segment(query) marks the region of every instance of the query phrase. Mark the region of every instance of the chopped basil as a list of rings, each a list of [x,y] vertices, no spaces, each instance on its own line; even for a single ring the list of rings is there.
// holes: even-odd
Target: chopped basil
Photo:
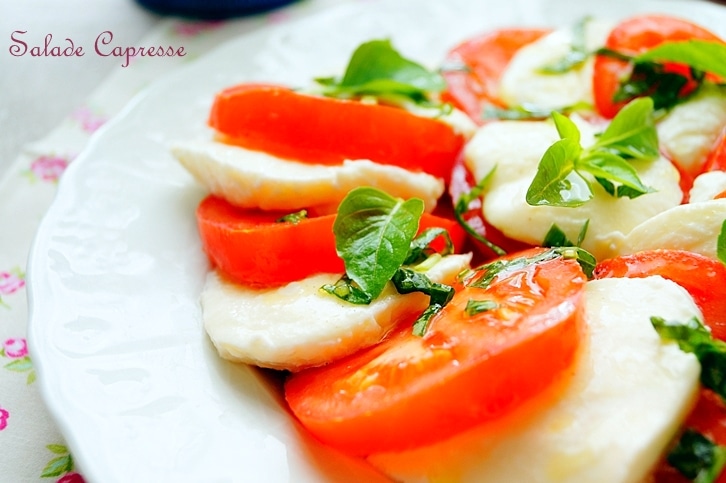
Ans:
[[[322,286],[322,290],[353,304],[369,304],[380,295],[387,283],[391,281],[399,293],[422,292],[430,297],[429,307],[422,313],[414,324],[414,334],[423,335],[432,317],[442,309],[453,297],[454,291],[452,287],[431,281],[425,274],[403,265],[423,265],[436,253],[430,245],[442,236],[446,244],[439,256],[453,252],[453,244],[448,233],[441,228],[431,228],[416,236],[424,204],[419,198],[402,201],[372,187],[361,187],[351,191],[341,203],[333,227],[338,255],[344,260],[346,272],[335,284]]]
[[[711,73],[726,79],[726,45],[719,42],[693,39],[684,41],[673,41],[665,42],[633,58],[636,63],[647,62],[667,63],[672,62],[685,64],[698,71]]]
[[[483,112],[483,119],[513,120],[542,120],[551,116],[553,112],[558,112],[564,114],[580,111],[588,111],[592,110],[592,105],[585,102],[580,102],[571,106],[567,106],[557,109],[545,109],[537,106],[526,104],[520,106],[516,106],[504,109],[490,104],[485,105]]]
[[[722,263],[726,264],[726,219],[722,224],[722,226],[719,235],[717,239],[717,255],[719,259]]]
[[[561,139],[548,148],[538,166],[537,172],[527,192],[526,199],[528,204],[536,206],[543,205],[566,207],[577,207],[592,199],[593,193],[590,180],[584,174],[590,174],[611,196],[633,198],[654,191],[642,183],[629,160],[653,160],[659,155],[657,134],[653,120],[653,104],[651,98],[640,98],[629,103],[623,108],[591,147],[583,148],[580,144],[580,133],[575,123],[565,116],[555,112],[552,116]]]
[[[594,269],[596,264],[596,260],[592,254],[581,248],[577,247],[553,247],[532,257],[521,257],[507,260],[499,259],[476,268],[469,276],[465,277],[463,281],[465,285],[485,289],[499,276],[502,274],[521,269],[530,265],[558,258],[575,259],[580,265],[584,273],[588,279],[592,278]],[[483,277],[475,276],[476,272],[484,272]],[[474,279],[473,283],[470,279]]]
[[[688,428],[681,436],[675,447],[667,455],[667,462],[687,478],[696,483],[714,483],[726,464],[726,447],[718,445],[703,435]]]
[[[614,96],[614,102],[620,102],[643,96],[651,96],[656,110],[668,109],[681,102],[698,91],[706,79],[705,73],[711,73],[726,78],[726,64],[723,59],[726,58],[726,46],[718,42],[693,39],[685,41],[671,41],[665,42],[634,57],[605,48],[599,50],[598,54],[609,56],[630,62],[634,65],[630,76],[622,81]],[[690,67],[690,77],[674,71],[666,65],[674,63]],[[686,96],[681,95],[681,90],[688,82],[696,82],[693,90]]]
[[[450,286],[433,282],[425,275],[419,272],[406,268],[399,268],[396,272],[391,280],[399,293],[404,294],[415,292],[421,292],[430,297],[429,305],[425,311],[417,318],[413,325],[413,334],[419,336],[424,335],[433,316],[441,310],[452,298],[454,294],[454,289]]]
[[[442,256],[450,254],[454,252],[454,247],[449,232],[442,228],[428,228],[411,241],[408,257],[404,260],[403,265],[412,265],[420,263],[427,259],[435,252],[431,247],[432,242],[440,237],[444,239],[445,245],[444,250],[439,252]]]
[[[304,209],[297,212],[288,214],[281,217],[276,220],[277,223],[289,223],[296,224],[305,219],[307,219],[308,215],[307,210]]]
[[[585,17],[575,24],[573,28],[573,36],[570,50],[565,56],[553,63],[544,66],[539,69],[539,73],[550,74],[561,74],[582,67],[591,54],[587,51],[586,40],[586,31],[587,23],[592,19],[589,17]]]
[[[577,241],[574,243],[569,239],[565,233],[557,224],[553,223],[547,233],[542,243],[542,246],[547,247],[554,247],[581,246],[582,243],[586,235],[589,225],[589,220],[587,220],[579,231]]]
[[[506,254],[505,250],[490,241],[478,233],[464,218],[464,214],[469,210],[472,203],[477,201],[493,176],[496,168],[494,168],[484,177],[467,193],[462,194],[456,202],[454,209],[454,216],[458,222],[470,236],[484,245],[496,254],[500,256]]]
[[[701,365],[701,374],[700,379],[702,384],[719,395],[726,402],[726,342],[713,338],[710,331],[701,321],[694,317],[685,322],[673,321],[667,321],[659,317],[651,317],[651,322],[662,339],[675,341],[682,351],[695,354]]]
[[[472,316],[498,308],[499,306],[497,303],[491,300],[472,300],[467,301],[465,311],[467,315]]]
[[[431,94],[443,91],[446,85],[441,73],[430,71],[416,62],[405,58],[394,48],[389,40],[374,40],[361,44],[353,53],[343,77],[317,78],[316,82],[322,86],[324,95],[340,98],[349,98],[374,97],[385,102],[396,104],[407,101],[422,105],[433,104]]]

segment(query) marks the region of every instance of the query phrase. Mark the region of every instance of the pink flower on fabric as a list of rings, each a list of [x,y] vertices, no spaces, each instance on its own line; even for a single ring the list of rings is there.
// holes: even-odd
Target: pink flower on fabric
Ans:
[[[25,339],[21,338],[10,338],[5,341],[3,345],[3,349],[6,357],[13,359],[17,359],[25,357],[28,355],[27,343]]]
[[[19,274],[10,272],[0,272],[0,294],[5,295],[11,294],[24,287],[25,283],[24,279]]]
[[[71,114],[71,118],[79,122],[83,130],[89,133],[93,133],[105,123],[107,119],[94,113],[88,107],[80,107]]]
[[[1,407],[0,408],[0,431],[4,430],[7,426],[7,422],[9,418],[10,414],[9,412]]]
[[[68,161],[64,158],[51,156],[41,156],[32,163],[30,168],[33,174],[44,181],[50,181],[54,182],[58,180],[61,174],[64,172],[68,165]]]

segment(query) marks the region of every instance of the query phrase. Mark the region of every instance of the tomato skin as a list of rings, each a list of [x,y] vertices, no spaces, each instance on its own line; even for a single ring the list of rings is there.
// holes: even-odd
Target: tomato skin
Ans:
[[[464,144],[464,137],[442,121],[421,117],[395,107],[302,94],[284,87],[244,84],[226,89],[217,95],[210,112],[209,123],[220,135],[222,141],[286,158],[313,164],[336,165],[347,159],[369,159],[378,163],[398,166],[414,171],[422,171],[447,180],[452,164]]]
[[[547,29],[521,28],[523,29],[506,29],[496,30],[465,41],[449,51],[446,61],[455,64],[461,63],[466,66],[467,70],[452,70],[443,73],[448,87],[443,98],[463,111],[478,124],[483,124],[482,111],[487,104],[503,107],[507,107],[498,97],[499,81],[508,64],[520,48],[535,41],[551,31]]]
[[[710,152],[704,165],[704,172],[717,171],[726,171],[726,126],[724,126],[718,138]]]
[[[297,223],[277,223],[276,220],[288,213],[241,209],[218,197],[207,196],[197,208],[197,222],[203,248],[214,265],[233,281],[252,287],[264,287],[277,286],[305,278],[316,273],[344,273],[345,269],[342,259],[337,256],[333,231],[334,214],[304,219]],[[440,227],[448,230],[456,249],[459,253],[464,245],[465,234],[460,226],[453,220],[423,213],[419,226],[419,231],[432,227]],[[434,249],[443,249],[442,244],[434,244]]]
[[[451,302],[432,321],[424,337],[412,336],[410,323],[403,323],[381,344],[335,363],[294,374],[285,383],[285,396],[293,412],[307,429],[322,442],[347,452],[359,455],[408,449],[439,441],[480,423],[503,417],[562,378],[575,361],[584,328],[579,306],[586,280],[575,260],[558,259],[517,270],[485,289],[469,286],[459,289]],[[463,310],[470,298],[484,298],[500,303],[500,308],[470,316],[464,315]],[[539,253],[539,248],[526,254]]]
[[[719,37],[705,29],[686,20],[664,15],[643,15],[627,19],[618,24],[610,33],[605,45],[608,48],[632,56],[642,53],[666,41],[677,41],[693,39],[716,41],[722,41]],[[613,118],[627,102],[614,102],[613,98],[619,87],[619,82],[630,74],[632,67],[628,62],[603,55],[596,55],[594,64],[593,79],[593,90],[596,108],[600,114],[607,118]],[[674,72],[688,74],[683,65],[671,64],[667,67]],[[693,85],[685,85],[684,90],[692,89]]]
[[[702,255],[686,251],[659,249],[639,252],[602,261],[595,267],[594,278],[625,277],[637,278],[658,275],[677,283],[686,289],[702,312],[704,317],[704,323],[709,326],[714,337],[721,340],[726,340],[726,266],[721,262]]]

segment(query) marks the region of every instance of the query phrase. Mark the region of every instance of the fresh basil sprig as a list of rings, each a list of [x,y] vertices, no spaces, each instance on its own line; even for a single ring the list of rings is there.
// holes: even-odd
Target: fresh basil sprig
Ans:
[[[713,74],[726,79],[726,45],[718,42],[695,39],[683,41],[673,41],[665,42],[641,54],[634,57],[634,62],[639,63],[643,62],[674,63],[685,64],[696,70]]]
[[[398,104],[403,100],[408,100],[421,105],[433,105],[432,93],[439,93],[447,87],[443,77],[439,72],[430,71],[421,65],[404,57],[394,48],[389,40],[373,40],[361,44],[353,53],[343,77],[319,78],[315,81],[323,87],[323,95],[340,98],[358,98],[366,96],[372,96],[389,103]]]
[[[351,191],[340,204],[333,228],[336,240],[336,249],[338,254],[344,261],[347,277],[357,285],[370,299],[367,303],[379,296],[385,286],[408,256],[411,242],[416,235],[420,218],[424,209],[423,201],[414,197],[406,201],[395,198],[377,189],[369,187],[360,187]]]
[[[447,231],[439,228],[427,229],[417,236],[419,221],[424,208],[422,200],[414,198],[406,201],[391,196],[377,189],[369,187],[360,187],[351,191],[340,204],[333,228],[336,240],[336,251],[344,261],[346,272],[335,284],[322,286],[323,290],[353,304],[369,304],[380,295],[389,280],[400,294],[420,292],[430,297],[429,305],[414,323],[414,335],[423,335],[432,317],[450,301],[454,294],[453,287],[431,281],[425,274],[408,267],[424,265],[435,252],[430,245],[439,238],[444,238],[444,249],[438,254],[445,255],[453,252],[453,244]]]
[[[626,105],[591,147],[583,148],[580,143],[580,133],[576,125],[568,118],[556,112],[551,114],[561,139],[547,149],[540,162],[535,176],[526,194],[527,203],[534,206],[545,205],[565,207],[578,207],[593,198],[593,193],[590,180],[586,175],[590,175],[612,196],[633,198],[654,191],[642,183],[629,160],[653,160],[659,155],[657,134],[653,119],[653,104],[651,98],[639,98]]]
[[[675,341],[682,351],[695,354],[701,365],[701,374],[700,379],[703,386],[713,390],[726,403],[726,342],[714,339],[711,333],[701,321],[694,317],[685,322],[675,321],[667,321],[660,317],[651,317],[650,321],[662,339]]]
[[[696,483],[711,483],[715,482],[726,464],[726,447],[717,444],[696,431],[688,428],[681,436],[677,444],[669,453],[666,458],[669,464],[680,472],[685,477]]]

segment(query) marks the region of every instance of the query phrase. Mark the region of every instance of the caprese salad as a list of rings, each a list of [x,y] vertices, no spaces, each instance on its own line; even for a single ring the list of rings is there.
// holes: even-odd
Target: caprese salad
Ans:
[[[294,416],[321,442],[366,460],[396,481],[578,482],[717,481],[726,462],[726,57],[726,42],[689,21],[661,15],[643,15],[612,23],[589,18],[560,30],[512,28],[488,32],[453,47],[439,69],[430,70],[400,54],[389,40],[370,40],[355,50],[342,76],[317,79],[304,89],[259,83],[233,86],[217,94],[208,118],[216,136],[206,141],[177,143],[173,154],[209,192],[196,211],[202,245],[213,265],[201,297],[204,327],[222,358],[285,372],[284,396]]]

